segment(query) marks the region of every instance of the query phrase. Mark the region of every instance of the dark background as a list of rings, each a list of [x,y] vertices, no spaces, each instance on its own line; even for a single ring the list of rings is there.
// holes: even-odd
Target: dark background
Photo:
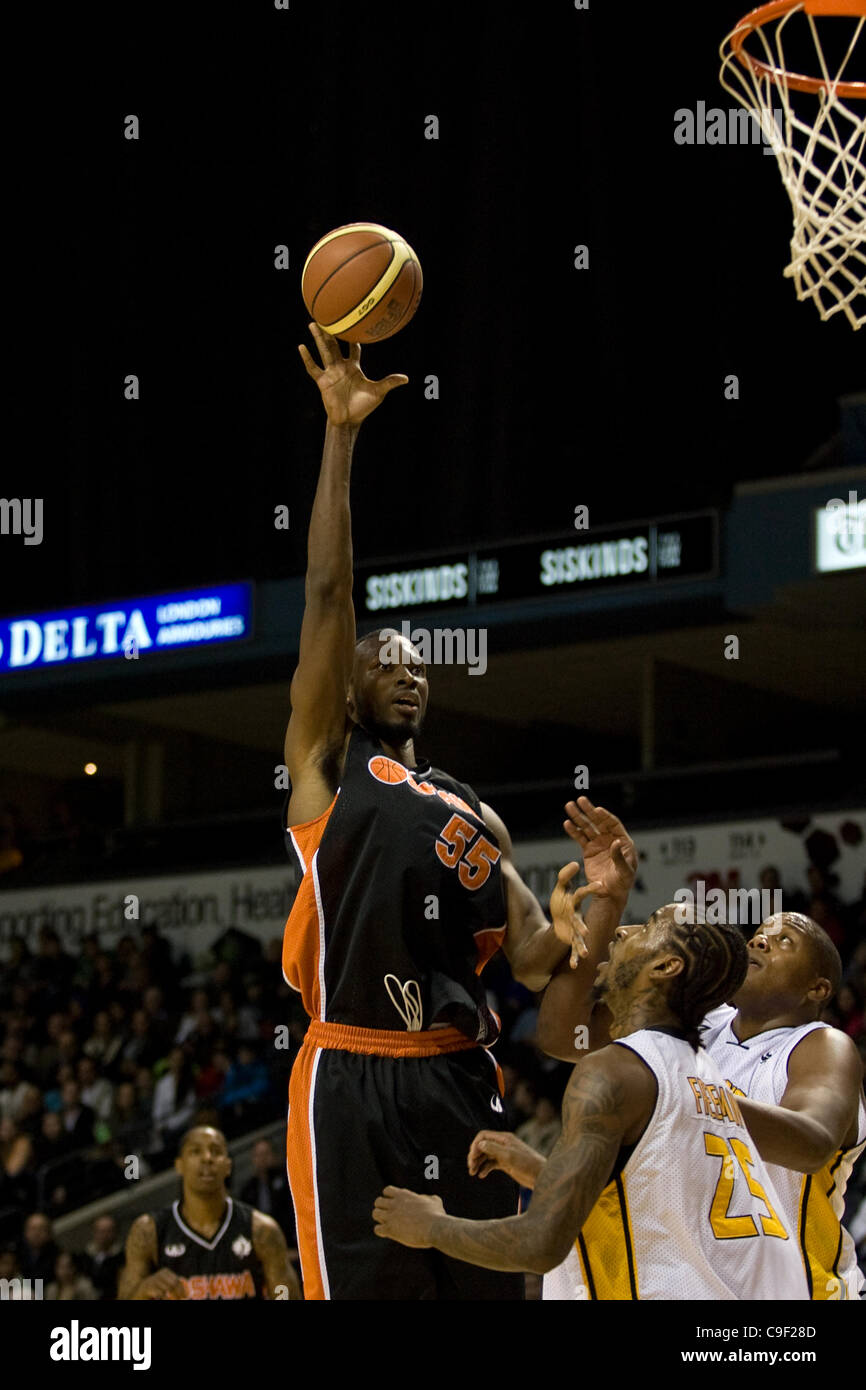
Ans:
[[[293,0],[288,13],[260,3],[46,12],[41,42],[20,48],[8,180],[18,191],[10,278],[21,305],[10,335],[12,409],[22,415],[24,443],[4,469],[3,495],[44,497],[45,543],[15,549],[0,597],[5,612],[235,577],[275,578],[302,571],[324,416],[295,350],[306,333],[299,274],[309,246],[334,225],[368,218],[396,228],[416,248],[425,274],[424,296],[415,321],[397,337],[362,353],[369,376],[404,370],[410,378],[362,431],[353,500],[356,560],[569,528],[576,503],[589,505],[592,524],[725,503],[735,480],[802,470],[819,449],[832,461],[838,397],[864,383],[862,344],[841,316],[825,324],[782,277],[792,219],[774,160],[757,147],[685,147],[673,141],[676,109],[733,105],[718,83],[717,44],[741,14],[737,2],[689,7],[687,15],[597,1],[584,13],[569,4],[316,4]],[[290,506],[291,531],[274,532],[273,507]],[[140,375],[141,400],[123,400],[123,378]],[[724,400],[725,374],[739,375],[740,401]],[[273,269],[274,245],[290,247],[290,270]],[[126,114],[140,117],[141,139],[123,139]],[[589,246],[589,271],[572,266],[576,244]],[[423,399],[427,374],[439,376],[440,400]],[[439,141],[423,138],[426,115],[439,116]]]

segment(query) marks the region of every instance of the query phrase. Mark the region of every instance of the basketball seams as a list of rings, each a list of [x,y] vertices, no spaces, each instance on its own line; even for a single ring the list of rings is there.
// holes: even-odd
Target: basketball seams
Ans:
[[[361,300],[374,293],[383,278],[394,261],[395,251],[395,242],[386,243],[380,239],[354,251],[330,271],[316,291],[309,308],[314,319],[318,322],[315,311],[317,303],[326,288],[341,271],[359,257],[372,252],[378,252],[387,244],[390,251],[389,259],[382,269],[377,272],[376,277],[367,289],[360,296]]]

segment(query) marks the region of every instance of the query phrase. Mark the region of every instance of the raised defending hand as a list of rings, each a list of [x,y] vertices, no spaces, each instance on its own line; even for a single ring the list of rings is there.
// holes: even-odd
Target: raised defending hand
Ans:
[[[584,898],[590,894],[603,892],[603,885],[598,881],[593,881],[572,891],[568,891],[568,884],[579,870],[579,865],[572,861],[560,870],[549,903],[552,925],[558,939],[571,948],[571,968],[576,968],[579,958],[589,955],[585,940],[588,933],[587,926],[577,908]]]
[[[350,344],[348,357],[343,356],[339,342],[314,323],[309,323],[310,331],[318,347],[323,366],[319,368],[305,345],[298,346],[305,368],[320,390],[329,422],[336,426],[357,426],[377,407],[389,391],[408,382],[408,377],[401,374],[392,374],[379,381],[370,381],[360,368],[360,344]]]
[[[631,889],[636,875],[638,860],[634,844],[621,821],[604,807],[595,807],[588,797],[582,796],[576,801],[565,804],[569,819],[564,822],[564,830],[582,849],[586,878],[601,883],[601,893],[611,897],[626,898]]]

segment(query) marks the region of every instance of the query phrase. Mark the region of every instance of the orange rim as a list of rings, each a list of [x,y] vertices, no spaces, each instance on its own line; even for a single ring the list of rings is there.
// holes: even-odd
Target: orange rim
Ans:
[[[747,14],[730,36],[731,50],[743,67],[799,91],[816,94],[828,86],[825,80],[787,71],[764,62],[742,48],[749,34],[764,26],[773,20],[797,9],[814,16],[866,18],[866,0],[771,0]],[[846,98],[866,99],[866,81],[840,81],[832,87],[837,96]]]

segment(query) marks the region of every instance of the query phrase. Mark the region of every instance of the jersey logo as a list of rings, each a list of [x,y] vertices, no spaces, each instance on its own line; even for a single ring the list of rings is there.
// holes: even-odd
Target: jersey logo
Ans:
[[[388,974],[382,979],[391,1000],[406,1025],[407,1031],[422,1031],[423,1009],[419,984],[414,980],[408,980],[404,985],[394,974]]]
[[[503,1105],[498,1095],[491,1096],[490,1105],[492,1110],[498,1113],[503,1113]]]
[[[766,1061],[773,1055],[771,1051],[767,1051],[761,1055],[760,1060],[762,1062]]]
[[[243,1235],[239,1235],[233,1242],[231,1248],[235,1255],[241,1258],[248,1256],[252,1249],[252,1245],[249,1239]]]
[[[416,793],[423,796],[437,796],[447,804],[476,816],[475,810],[456,794],[442,789],[427,781],[418,782],[409,770],[398,762],[383,755],[375,755],[368,760],[368,771],[380,783],[390,786],[396,786],[405,783]]]
[[[164,1248],[165,1255],[170,1258],[179,1258],[185,1253],[186,1247],[183,1243],[178,1244],[166,1245]]]

